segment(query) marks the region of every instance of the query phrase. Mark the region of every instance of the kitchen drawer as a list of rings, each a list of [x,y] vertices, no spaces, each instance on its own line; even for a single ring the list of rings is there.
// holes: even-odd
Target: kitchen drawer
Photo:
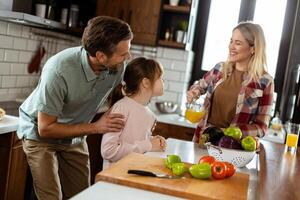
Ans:
[[[13,138],[14,132],[12,132],[8,133],[0,134],[0,147],[11,147],[13,143]]]
[[[191,128],[183,127],[184,126],[169,125],[169,131],[171,135],[170,137],[174,138],[188,141],[192,141],[192,140],[194,133],[195,129]]]
[[[174,125],[158,122],[153,132],[153,135],[160,135],[166,138],[174,138],[188,141],[192,141],[195,129],[181,126]]]

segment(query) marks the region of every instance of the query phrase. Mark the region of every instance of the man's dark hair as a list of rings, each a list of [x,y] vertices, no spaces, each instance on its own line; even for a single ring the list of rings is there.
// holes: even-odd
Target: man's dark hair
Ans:
[[[91,56],[95,57],[97,51],[101,51],[109,57],[113,54],[117,45],[120,41],[132,39],[133,38],[133,34],[129,25],[125,22],[116,18],[111,17],[107,16],[99,16],[94,18],[93,18],[88,22],[87,26],[84,31],[82,38],[82,43],[84,48],[89,54]]]

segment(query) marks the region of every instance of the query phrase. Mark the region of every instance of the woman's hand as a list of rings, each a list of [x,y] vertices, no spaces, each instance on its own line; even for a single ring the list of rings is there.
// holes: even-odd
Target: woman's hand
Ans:
[[[198,99],[200,96],[200,91],[195,87],[197,86],[192,85],[194,86],[191,86],[189,90],[188,90],[186,95],[187,97],[187,103],[193,103],[191,102],[195,99]]]
[[[256,152],[259,152],[260,150],[260,142],[258,137],[254,137],[254,138],[256,141]]]

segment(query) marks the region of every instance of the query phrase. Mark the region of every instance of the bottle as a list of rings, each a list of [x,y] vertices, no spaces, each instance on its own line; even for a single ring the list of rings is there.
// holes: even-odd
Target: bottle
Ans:
[[[170,30],[171,29],[167,28],[165,34],[165,40],[169,40],[170,38]]]
[[[282,127],[282,122],[279,117],[279,112],[276,112],[275,116],[271,121],[271,129],[281,131]]]

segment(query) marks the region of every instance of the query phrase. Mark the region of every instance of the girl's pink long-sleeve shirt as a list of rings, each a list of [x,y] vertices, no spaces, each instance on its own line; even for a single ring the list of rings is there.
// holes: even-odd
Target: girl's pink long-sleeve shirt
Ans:
[[[132,152],[140,153],[144,153],[151,150],[152,146],[150,139],[152,132],[152,128],[155,122],[155,116],[153,112],[146,106],[140,104],[134,100],[126,96],[114,104],[111,113],[119,113],[125,115],[125,125],[123,129],[119,132],[110,132],[103,135],[101,147],[101,153],[104,160],[103,167],[109,166],[109,163],[115,162],[119,160],[128,154]]]

